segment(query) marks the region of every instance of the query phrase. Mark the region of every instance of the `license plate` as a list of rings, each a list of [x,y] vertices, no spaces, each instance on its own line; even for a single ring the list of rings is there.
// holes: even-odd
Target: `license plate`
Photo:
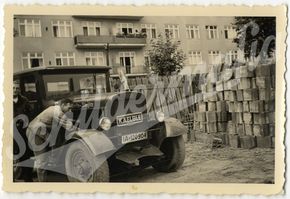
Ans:
[[[137,132],[139,133],[134,133],[122,136],[122,144],[124,144],[138,141],[143,140],[148,138],[147,132]]]

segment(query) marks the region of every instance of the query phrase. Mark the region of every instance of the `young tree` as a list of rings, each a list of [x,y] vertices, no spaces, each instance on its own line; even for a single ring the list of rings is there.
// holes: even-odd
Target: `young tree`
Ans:
[[[234,25],[237,31],[237,37],[233,41],[243,50],[246,58],[259,56],[270,55],[275,49],[276,24],[276,17],[235,17]]]
[[[172,41],[171,37],[170,37],[169,33],[165,33],[165,38],[160,34],[159,34],[157,39],[151,41],[149,50],[147,50],[147,54],[150,61],[145,63],[146,68],[150,67],[153,72],[159,75],[164,76],[170,75],[173,73],[180,72],[180,71],[183,67],[186,56],[185,55],[181,49],[179,49],[180,41]]]

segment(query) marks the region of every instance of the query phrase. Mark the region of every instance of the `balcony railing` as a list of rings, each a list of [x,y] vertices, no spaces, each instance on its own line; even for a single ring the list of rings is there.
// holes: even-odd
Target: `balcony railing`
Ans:
[[[75,36],[75,46],[78,48],[104,48],[108,43],[110,48],[141,48],[145,46],[146,44],[146,36],[141,34],[130,34],[128,35],[105,36],[85,36],[81,35]]]
[[[130,73],[127,73],[125,68],[127,67],[123,67],[124,71],[127,75],[134,74],[144,74],[148,72],[144,65],[133,65],[135,66],[131,66],[131,68]],[[119,73],[118,72],[117,68],[121,66],[119,65],[115,64],[117,65],[110,66],[112,67],[111,74],[115,75]]]

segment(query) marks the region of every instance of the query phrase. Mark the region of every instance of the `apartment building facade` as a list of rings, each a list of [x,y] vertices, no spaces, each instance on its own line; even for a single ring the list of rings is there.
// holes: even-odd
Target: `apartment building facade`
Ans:
[[[211,66],[219,63],[224,59],[230,62],[242,56],[232,39],[236,37],[236,33],[232,25],[233,17],[169,17],[139,16],[59,16],[48,15],[44,16],[28,15],[14,16],[14,56],[13,67],[15,72],[38,66],[63,65],[109,65],[113,68],[112,73],[115,73],[118,66],[123,66],[127,74],[145,73],[149,70],[145,67],[145,61],[150,61],[146,55],[146,51],[150,48],[150,41],[157,38],[159,34],[171,33],[171,37],[175,40],[180,41],[180,47],[186,55],[186,59],[183,73],[203,73],[208,71]]]

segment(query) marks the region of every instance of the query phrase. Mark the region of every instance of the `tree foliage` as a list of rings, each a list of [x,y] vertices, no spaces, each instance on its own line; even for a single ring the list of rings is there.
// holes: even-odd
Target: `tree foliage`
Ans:
[[[240,48],[244,51],[245,57],[249,58],[250,56],[256,57],[260,55],[270,55],[275,49],[276,24],[276,17],[235,17],[234,25],[237,31],[237,38],[234,39],[233,42],[237,43]]]
[[[180,41],[173,41],[170,36],[169,33],[165,33],[165,38],[160,34],[159,34],[157,39],[155,40],[151,40],[150,47],[147,51],[148,59],[149,57],[150,62],[146,62],[145,65],[148,69],[150,67],[153,72],[159,75],[164,76],[170,75],[173,73],[180,72],[180,71],[183,67],[186,57],[182,50],[180,48],[179,50]]]

